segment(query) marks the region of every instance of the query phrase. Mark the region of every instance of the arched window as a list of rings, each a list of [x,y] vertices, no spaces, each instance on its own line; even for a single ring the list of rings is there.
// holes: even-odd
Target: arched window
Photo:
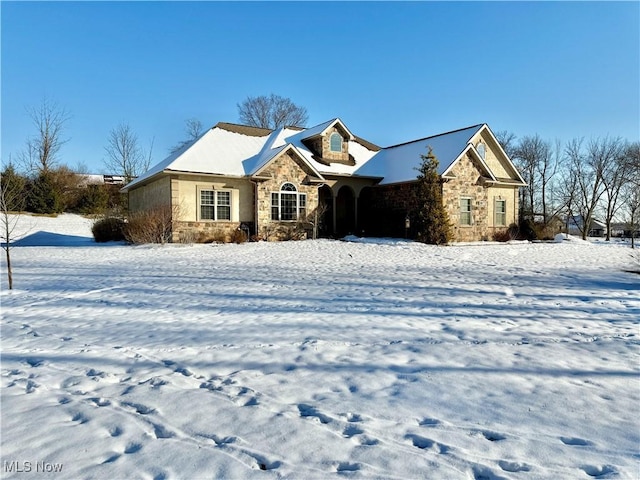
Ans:
[[[484,144],[483,143],[479,143],[477,146],[477,150],[482,159],[485,160],[486,154],[486,148]]]
[[[342,152],[342,143],[343,139],[341,135],[335,132],[331,134],[330,139],[330,151],[335,152]]]
[[[306,213],[306,194],[302,193],[298,193],[296,186],[290,182],[286,182],[281,187],[280,192],[271,192],[271,219],[275,221],[294,221],[305,218]]]

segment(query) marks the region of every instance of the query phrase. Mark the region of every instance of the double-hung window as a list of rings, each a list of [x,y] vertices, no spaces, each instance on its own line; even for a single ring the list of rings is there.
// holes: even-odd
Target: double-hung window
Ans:
[[[226,190],[210,190],[202,189],[200,192],[200,220],[227,221],[231,220],[231,192]]]
[[[271,219],[275,221],[294,221],[302,219],[306,216],[306,194],[299,193],[296,187],[291,183],[284,183],[279,192],[271,192]]]
[[[460,225],[467,226],[472,225],[472,198],[460,198]]]
[[[506,200],[495,200],[495,226],[506,226]]]

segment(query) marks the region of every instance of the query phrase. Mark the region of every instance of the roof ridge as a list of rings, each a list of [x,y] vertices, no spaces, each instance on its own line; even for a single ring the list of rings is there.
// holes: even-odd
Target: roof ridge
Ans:
[[[422,138],[401,143],[381,148],[384,150],[397,147],[413,143],[430,139],[459,132],[465,130],[475,128],[484,125],[484,122],[479,124],[473,125],[438,134],[429,136]]]
[[[235,133],[251,136],[266,136],[273,132],[274,130],[266,128],[247,125],[238,124],[227,122],[219,122],[212,128],[218,128]]]

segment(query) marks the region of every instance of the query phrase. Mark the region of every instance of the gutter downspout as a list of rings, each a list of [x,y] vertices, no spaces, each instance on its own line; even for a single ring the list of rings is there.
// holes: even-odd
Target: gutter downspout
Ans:
[[[258,182],[253,180],[249,180],[254,186],[254,215],[255,235],[257,236],[259,235],[258,214]]]

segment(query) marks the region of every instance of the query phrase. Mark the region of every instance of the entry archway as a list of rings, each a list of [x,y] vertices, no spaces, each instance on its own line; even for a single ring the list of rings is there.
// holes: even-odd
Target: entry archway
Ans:
[[[340,188],[336,197],[335,208],[336,234],[341,237],[351,233],[355,233],[356,227],[356,213],[355,194],[352,188],[345,185]]]

